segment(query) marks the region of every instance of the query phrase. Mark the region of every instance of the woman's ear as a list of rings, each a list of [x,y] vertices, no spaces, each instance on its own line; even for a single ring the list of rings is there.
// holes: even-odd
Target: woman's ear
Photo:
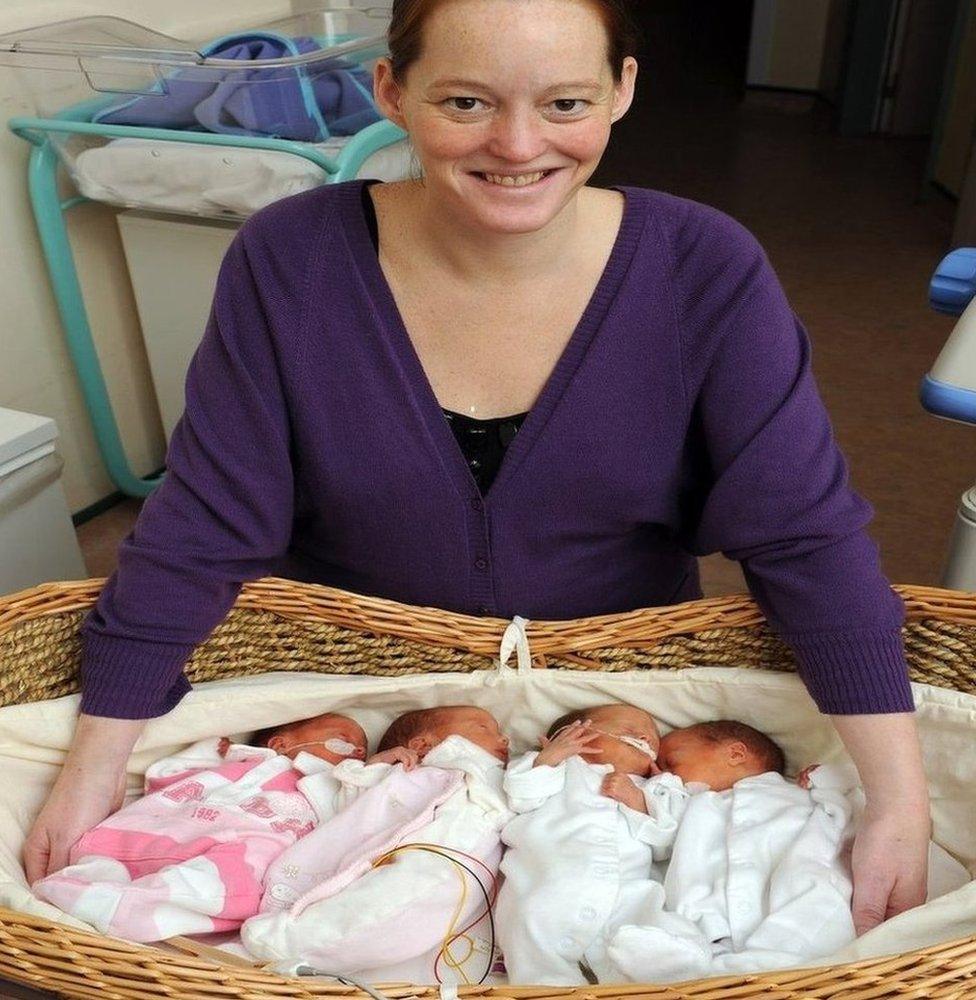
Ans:
[[[620,82],[614,85],[614,96],[611,109],[611,123],[618,121],[627,113],[634,99],[635,85],[638,65],[635,58],[628,56],[623,63]]]
[[[406,123],[401,111],[402,90],[400,86],[393,77],[392,66],[389,58],[383,57],[378,60],[374,68],[373,94],[376,105],[382,115],[407,132]]]

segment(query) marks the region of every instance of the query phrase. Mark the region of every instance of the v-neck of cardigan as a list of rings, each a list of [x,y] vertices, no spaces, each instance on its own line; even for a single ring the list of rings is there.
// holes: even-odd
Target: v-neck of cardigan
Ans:
[[[446,472],[461,496],[483,501],[485,505],[504,488],[516,469],[535,443],[577,369],[615,296],[632,259],[644,223],[633,192],[626,188],[613,186],[626,197],[621,220],[609,257],[574,330],[517,434],[506,449],[501,465],[487,493],[482,497],[463,453],[446,419],[412,341],[374,247],[362,205],[362,186],[380,183],[375,180],[359,180],[348,185],[344,202],[346,217],[343,231],[361,271],[396,356],[401,360],[417,413],[423,421]]]

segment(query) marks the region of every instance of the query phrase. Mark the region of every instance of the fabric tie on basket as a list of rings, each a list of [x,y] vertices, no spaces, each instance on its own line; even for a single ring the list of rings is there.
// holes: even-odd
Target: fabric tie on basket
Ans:
[[[242,68],[221,72],[196,68],[178,72],[156,85],[156,91],[104,109],[93,116],[93,121],[105,124],[157,127],[237,135],[264,136],[319,143],[334,135],[351,135],[381,119],[372,98],[370,77],[360,66],[334,58],[297,67],[261,67],[261,62],[304,54],[321,48],[313,38],[291,38],[268,31],[226,36],[211,43],[202,50],[203,56],[242,62]]]
[[[530,621],[520,616],[514,616],[513,620],[507,627],[502,637],[499,650],[497,674],[486,682],[492,685],[497,683],[501,675],[510,670],[508,663],[513,651],[516,653],[518,674],[523,674],[531,670],[531,653],[526,629]]]

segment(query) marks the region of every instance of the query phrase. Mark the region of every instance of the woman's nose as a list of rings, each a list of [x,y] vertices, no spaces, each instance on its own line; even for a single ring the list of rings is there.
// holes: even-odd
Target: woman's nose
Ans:
[[[540,122],[534,110],[522,110],[516,109],[503,112],[493,121],[490,149],[493,155],[505,160],[522,163],[527,163],[538,158],[547,149],[543,134],[544,123]]]

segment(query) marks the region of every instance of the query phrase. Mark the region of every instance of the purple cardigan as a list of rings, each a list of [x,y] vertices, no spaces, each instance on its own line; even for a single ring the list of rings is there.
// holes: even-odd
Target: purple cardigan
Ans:
[[[904,607],[880,571],[876,547],[865,532],[872,508],[848,486],[847,470],[810,372],[810,344],[759,244],[742,226],[716,209],[656,191],[625,187],[626,207],[612,254],[578,326],[507,453],[490,491],[482,499],[406,332],[373,247],[360,200],[362,181],[320,187],[269,206],[245,223],[223,262],[209,324],[187,375],[185,413],[170,442],[167,476],[119,548],[119,566],[83,627],[83,712],[141,719],[168,712],[189,688],[181,670],[191,652],[228,613],[243,581],[274,574],[472,615],[564,620],[700,598],[696,557],[717,551],[741,561],[749,587],[774,628],[794,649],[804,681],[821,710],[832,714],[910,711],[913,707],[900,631]]]

